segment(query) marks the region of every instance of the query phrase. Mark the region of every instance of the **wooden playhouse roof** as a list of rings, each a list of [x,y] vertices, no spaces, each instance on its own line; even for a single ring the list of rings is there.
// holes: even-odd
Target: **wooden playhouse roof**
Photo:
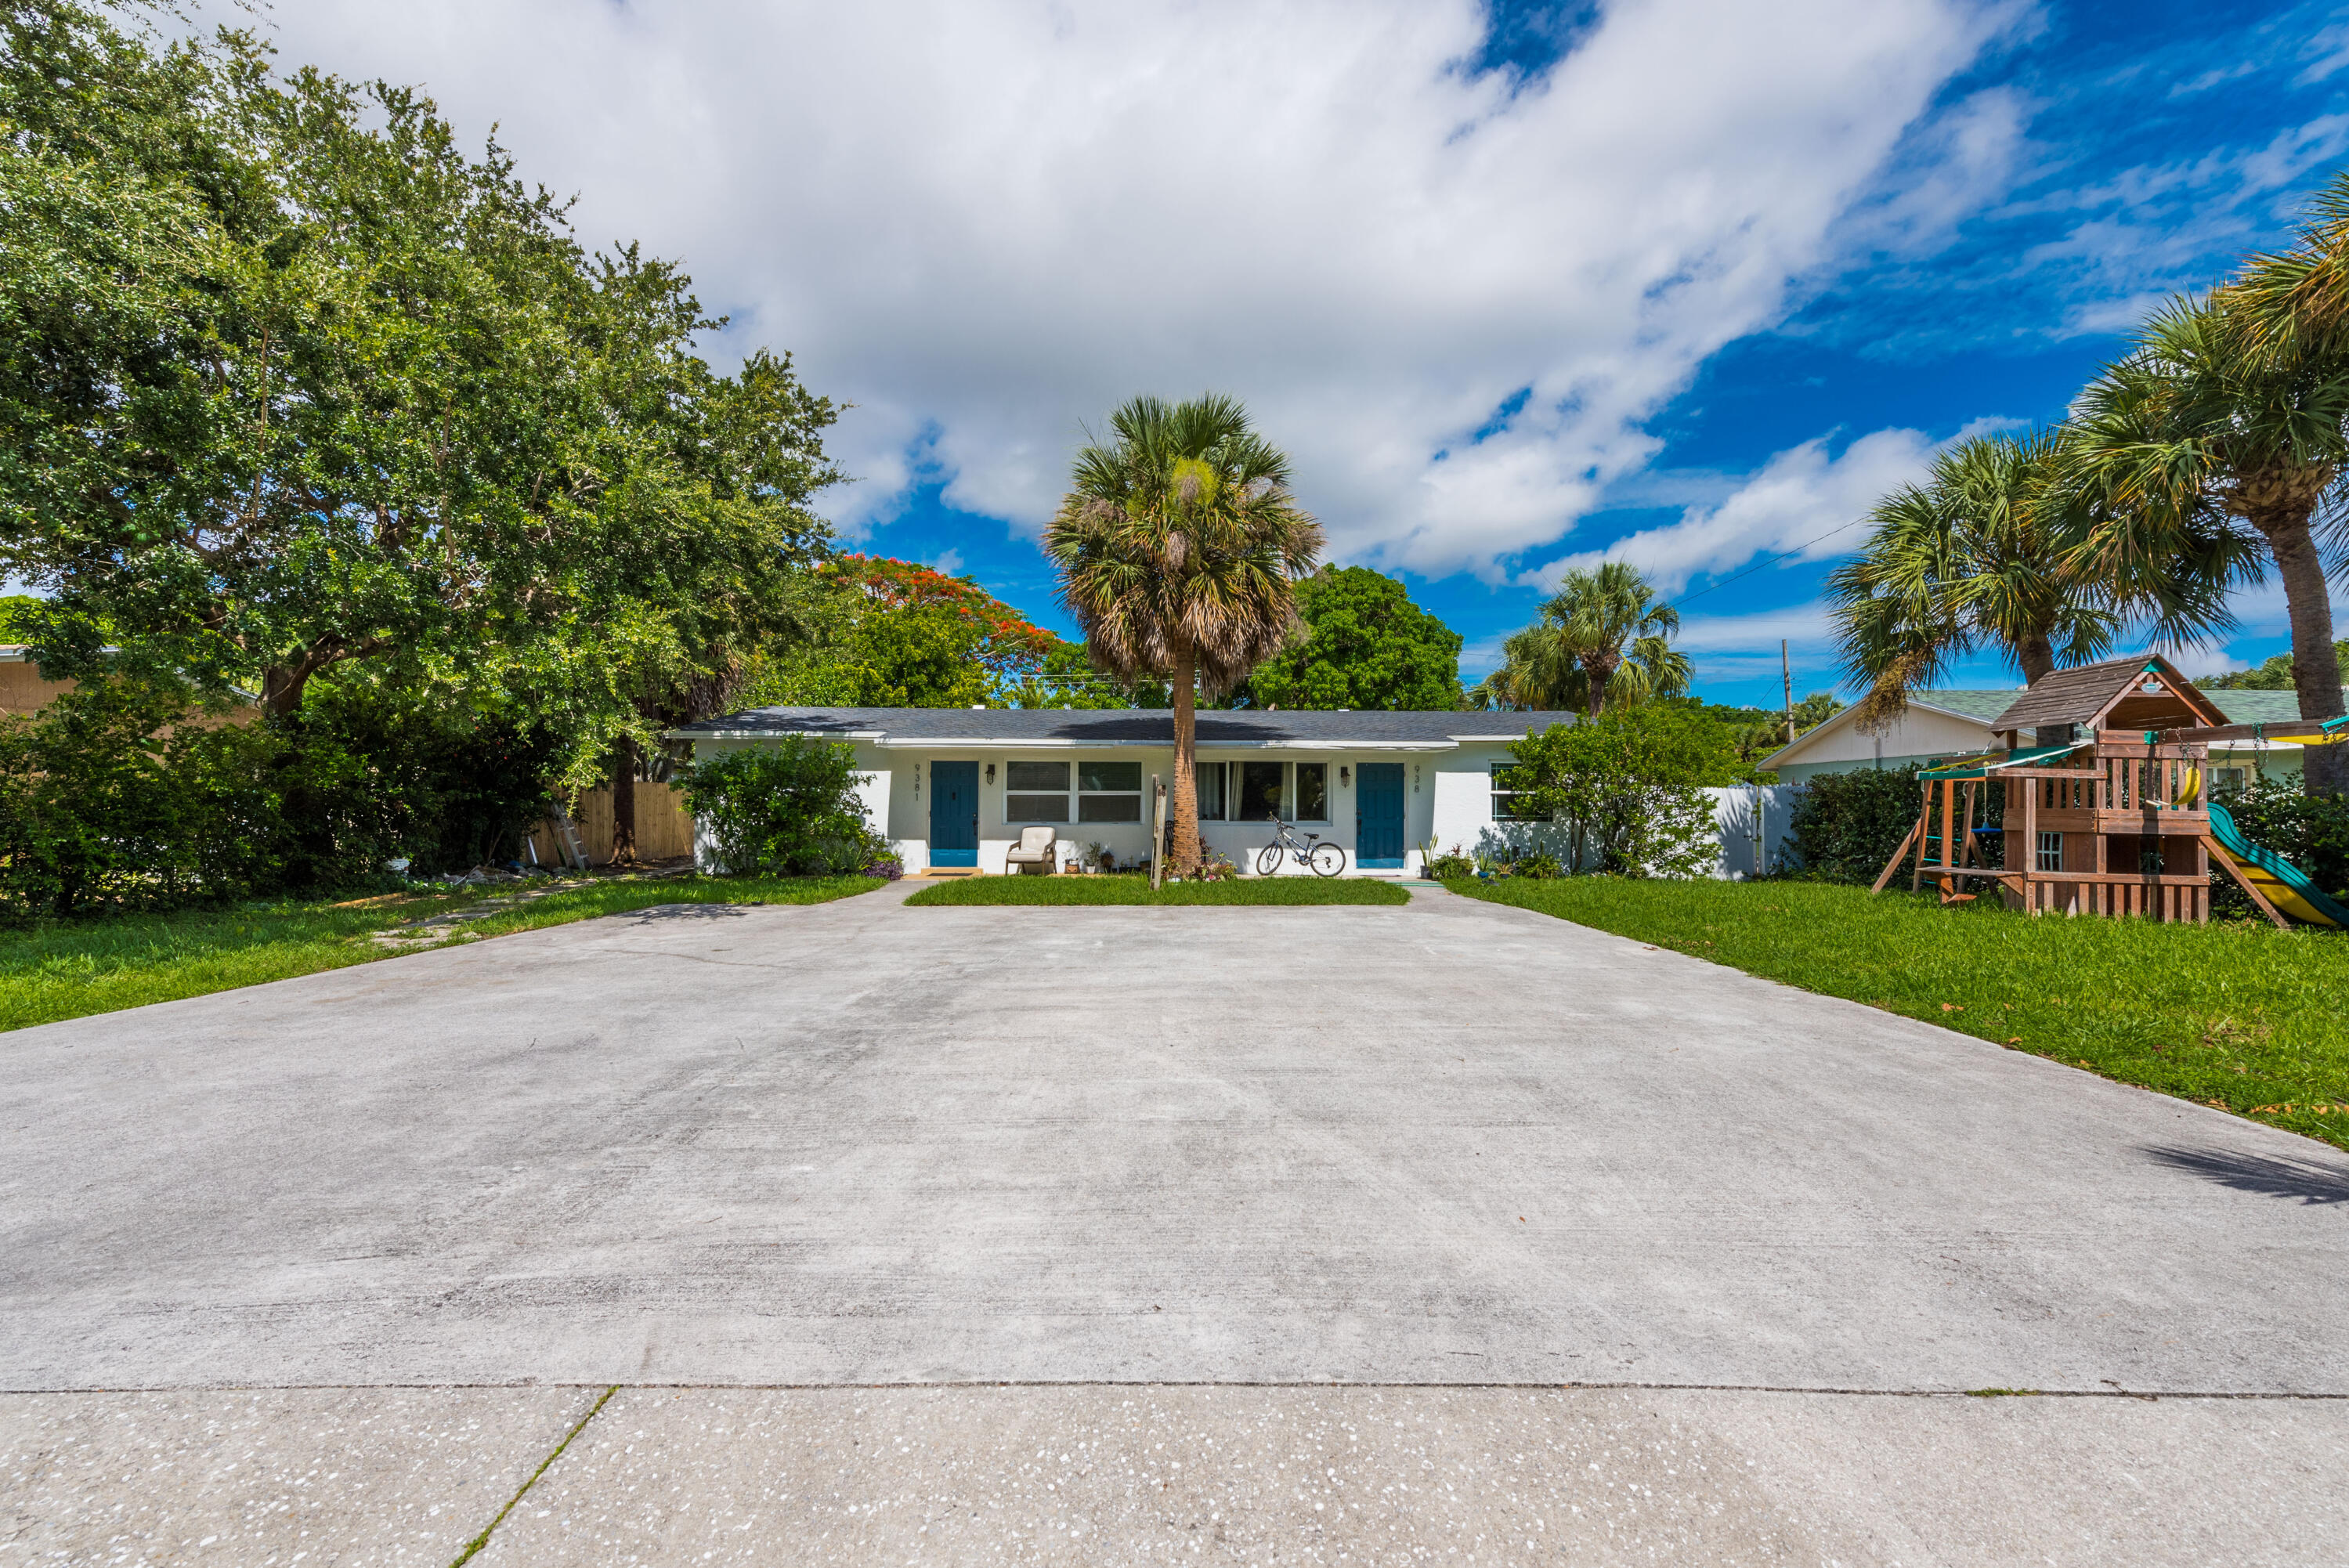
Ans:
[[[1994,731],[2018,730],[2068,723],[2107,729],[2156,729],[2227,723],[2221,708],[2159,655],[2141,655],[2053,672],[2030,686],[1991,724]]]

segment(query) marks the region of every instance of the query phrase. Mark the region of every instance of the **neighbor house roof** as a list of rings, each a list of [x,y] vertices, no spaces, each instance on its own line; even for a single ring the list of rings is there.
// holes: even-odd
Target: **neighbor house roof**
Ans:
[[[1913,707],[1944,714],[1988,727],[1989,722],[2014,702],[2017,693],[2013,687],[1992,690],[1959,689],[1920,689],[1909,693],[1908,703]],[[1756,764],[1761,769],[1773,769],[1823,734],[1855,721],[1856,709],[1846,707]]]
[[[1172,710],[765,707],[750,709],[673,728],[667,735],[679,739],[751,738],[793,735],[863,740],[886,747],[949,745],[1043,747],[1173,746]],[[1199,746],[1442,750],[1473,740],[1513,741],[1554,725],[1575,723],[1575,715],[1556,712],[1424,711],[1201,710],[1195,722]]]

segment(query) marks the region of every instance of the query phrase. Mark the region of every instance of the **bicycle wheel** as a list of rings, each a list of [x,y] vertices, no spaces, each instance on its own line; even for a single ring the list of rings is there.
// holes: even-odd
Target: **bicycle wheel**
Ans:
[[[1271,876],[1278,873],[1282,864],[1283,853],[1281,846],[1278,841],[1264,848],[1257,858],[1257,871],[1259,875]]]
[[[1330,843],[1322,843],[1315,846],[1310,857],[1311,869],[1319,875],[1326,878],[1337,875],[1344,869],[1345,856],[1341,847]]]

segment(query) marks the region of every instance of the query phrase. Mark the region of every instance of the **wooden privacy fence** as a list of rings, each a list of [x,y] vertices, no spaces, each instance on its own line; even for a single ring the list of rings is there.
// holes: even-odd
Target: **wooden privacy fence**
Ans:
[[[637,859],[657,861],[693,853],[694,825],[681,789],[673,785],[638,782],[635,789]],[[607,785],[582,792],[571,819],[590,864],[607,864],[613,860],[613,794]],[[535,826],[521,859],[529,864],[534,852],[538,865],[561,866],[566,859],[556,822],[547,819]]]

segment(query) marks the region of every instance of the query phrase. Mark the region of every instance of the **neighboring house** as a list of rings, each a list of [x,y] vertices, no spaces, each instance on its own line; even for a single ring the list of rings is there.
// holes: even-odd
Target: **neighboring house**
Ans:
[[[1842,710],[1756,765],[1777,772],[1781,781],[1796,782],[1819,774],[1900,768],[2002,747],[1991,725],[2020,698],[2023,688],[1992,690],[1929,690],[1911,693],[1907,712],[1881,733],[1870,734],[1857,727],[1853,707]],[[2214,790],[2244,785],[2254,769],[2272,779],[2298,776],[2300,746],[2290,741],[2240,741],[2212,746],[2209,771]],[[2293,692],[2226,689],[2202,692],[2235,725],[2297,720],[2297,700]]]
[[[26,645],[0,644],[0,715],[28,716],[38,712],[56,697],[75,689],[77,683],[70,680],[53,681],[44,678],[37,665],[29,658]]]
[[[870,819],[891,841],[909,871],[971,867],[999,874],[1023,827],[1053,825],[1063,862],[1097,842],[1126,864],[1148,855],[1153,780],[1171,782],[1173,720],[1167,710],[777,708],[743,711],[668,731],[702,758],[794,735],[852,745]],[[1512,820],[1506,779],[1512,742],[1575,717],[1565,713],[1239,711],[1202,711],[1197,718],[1198,780],[1204,841],[1249,874],[1276,814],[1344,848],[1349,872],[1417,872],[1423,844],[1478,846],[1495,823]]]

